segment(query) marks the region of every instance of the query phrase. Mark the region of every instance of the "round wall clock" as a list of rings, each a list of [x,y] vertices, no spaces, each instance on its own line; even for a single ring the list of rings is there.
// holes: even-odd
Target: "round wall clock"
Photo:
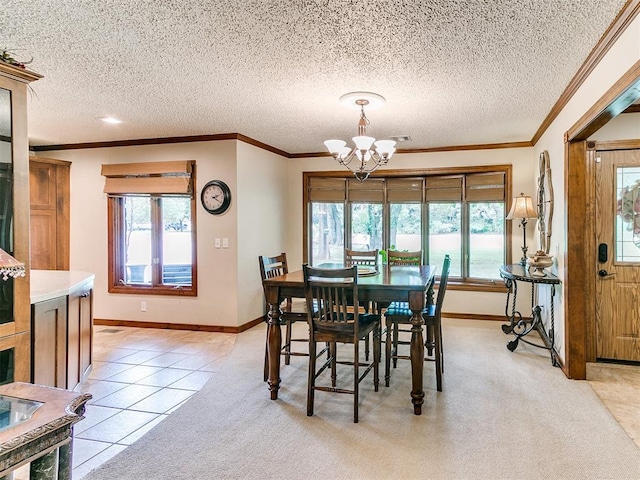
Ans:
[[[224,213],[229,207],[231,203],[231,192],[227,184],[220,180],[211,180],[203,188],[201,194],[201,202],[205,210],[209,213],[216,215]]]
[[[551,181],[550,161],[548,152],[545,150],[540,154],[539,165],[538,190],[537,195],[538,219],[538,227],[540,235],[540,249],[549,254],[552,229],[553,207],[553,189]]]

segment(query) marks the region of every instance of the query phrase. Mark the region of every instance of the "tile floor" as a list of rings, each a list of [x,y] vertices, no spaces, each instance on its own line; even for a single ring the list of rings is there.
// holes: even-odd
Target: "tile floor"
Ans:
[[[233,334],[137,328],[96,326],[94,332],[94,358],[93,369],[82,390],[92,394],[93,398],[88,402],[84,419],[74,427],[73,479],[79,480],[90,471],[127,447],[163,420],[205,384],[217,371],[221,362],[233,348],[235,338]]]

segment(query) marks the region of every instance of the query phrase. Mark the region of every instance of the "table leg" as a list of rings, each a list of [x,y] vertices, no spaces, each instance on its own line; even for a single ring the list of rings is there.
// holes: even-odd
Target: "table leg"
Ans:
[[[411,397],[414,408],[414,415],[421,415],[425,394],[423,390],[424,347],[424,343],[422,327],[424,323],[421,313],[424,307],[425,299],[424,292],[411,292],[409,298],[409,306],[413,313],[411,320],[412,328],[410,351],[412,374],[412,386]]]
[[[278,288],[271,287],[265,289],[265,295],[269,307],[267,323],[267,349],[269,372],[267,381],[271,399],[276,400],[278,396],[278,392],[280,384],[280,354],[282,346],[281,331],[281,313]]]

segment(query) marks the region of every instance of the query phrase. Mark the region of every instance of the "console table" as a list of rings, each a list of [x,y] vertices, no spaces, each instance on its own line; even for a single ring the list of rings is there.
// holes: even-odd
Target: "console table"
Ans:
[[[17,382],[0,386],[0,480],[11,477],[11,471],[30,462],[30,480],[70,480],[72,475],[72,441],[73,425],[82,419],[86,403],[92,395],[55,388]]]
[[[558,355],[554,347],[554,306],[555,286],[561,283],[558,277],[546,271],[544,276],[534,276],[528,267],[520,264],[500,266],[500,274],[503,279],[508,290],[505,311],[509,324],[501,326],[504,334],[514,334],[516,338],[507,343],[507,347],[511,352],[516,349],[520,341],[524,342],[535,347],[547,349],[550,353],[552,366],[560,366]],[[550,316],[550,328],[547,334],[545,331],[541,316],[542,306],[536,304],[535,300],[536,286],[540,284],[546,284],[551,286]],[[532,310],[530,318],[524,317],[516,308],[518,282],[531,283],[531,306]],[[535,329],[539,334],[544,344],[535,343],[527,339],[523,338]]]

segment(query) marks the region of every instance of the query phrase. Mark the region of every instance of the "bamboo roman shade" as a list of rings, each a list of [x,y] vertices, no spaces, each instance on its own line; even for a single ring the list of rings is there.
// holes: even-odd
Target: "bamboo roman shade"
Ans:
[[[110,195],[145,194],[179,194],[192,195],[194,190],[193,185],[193,177],[195,161],[191,160],[183,160],[179,161],[155,162],[116,164],[103,164],[101,173],[105,178],[104,192]]]
[[[389,202],[407,202],[411,203],[418,202],[422,202],[423,180],[422,178],[389,178],[387,181],[387,198]]]
[[[309,182],[309,201],[316,202],[344,202],[346,195],[346,179],[333,177],[310,177]]]
[[[426,177],[426,201],[462,201],[462,194],[463,176],[435,176],[433,177]]]
[[[376,178],[368,178],[364,183],[356,179],[349,179],[348,184],[349,201],[354,202],[368,202],[381,203],[384,199],[384,180]]]
[[[472,174],[466,175],[466,201],[503,201],[505,196],[504,181],[504,173],[500,172],[490,172],[492,173]]]

